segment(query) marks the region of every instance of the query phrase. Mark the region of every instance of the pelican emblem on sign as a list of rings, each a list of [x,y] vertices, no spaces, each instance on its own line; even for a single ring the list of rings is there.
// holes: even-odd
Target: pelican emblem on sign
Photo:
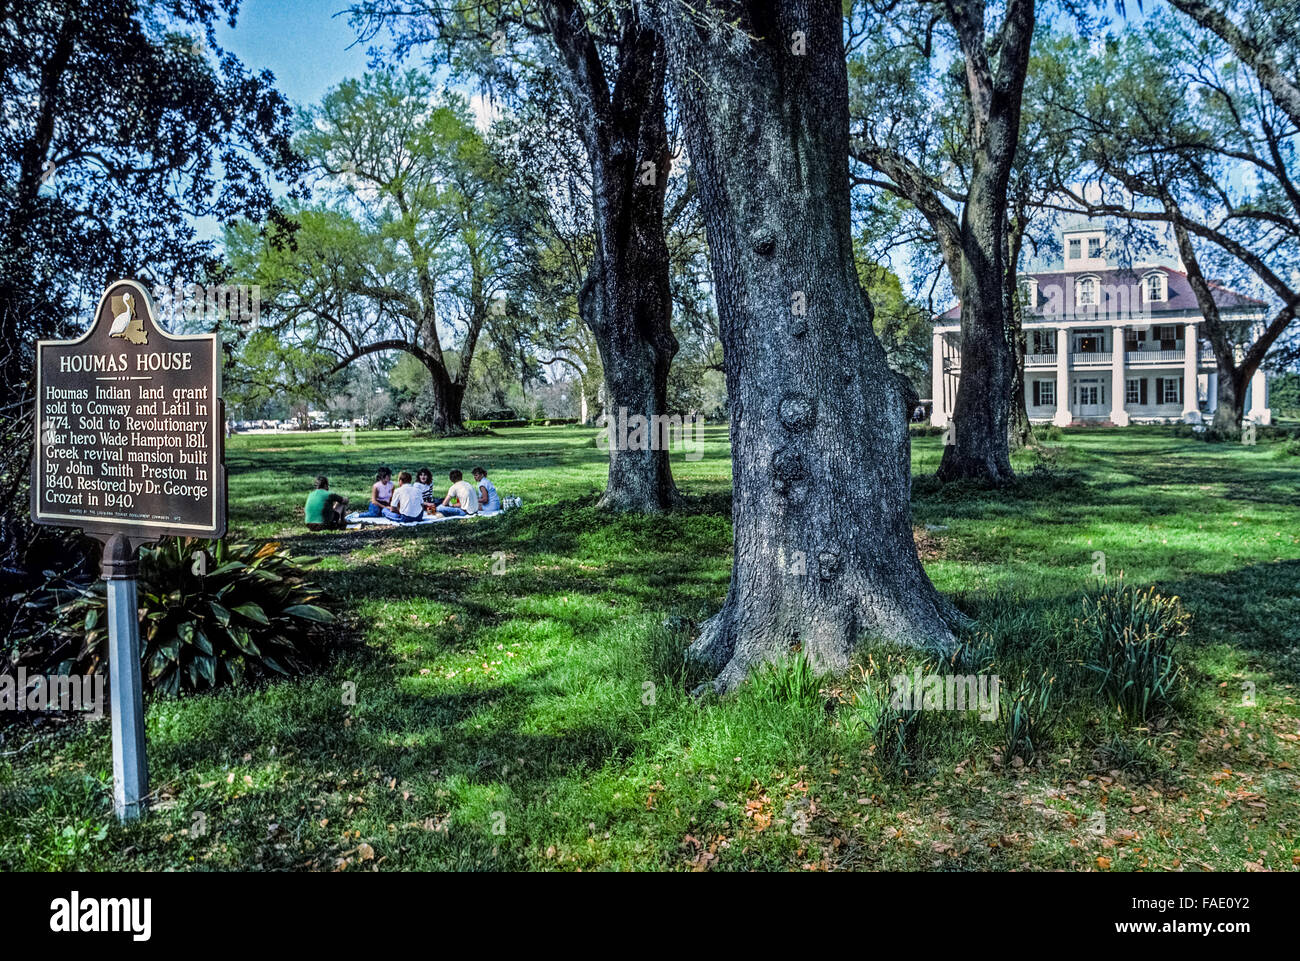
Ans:
[[[113,315],[113,319],[109,336],[121,338],[135,345],[146,345],[148,335],[142,320],[136,311],[133,295],[129,292],[110,298],[110,305]]]

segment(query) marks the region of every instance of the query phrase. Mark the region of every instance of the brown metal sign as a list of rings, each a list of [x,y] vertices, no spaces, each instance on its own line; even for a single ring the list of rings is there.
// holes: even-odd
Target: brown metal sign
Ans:
[[[97,535],[119,533],[141,541],[172,535],[216,538],[226,533],[226,480],[224,462],[224,413],[220,394],[221,350],[217,335],[172,336],[158,326],[149,292],[137,281],[125,280],[112,284],[103,295],[89,331],[76,341],[42,341],[37,343],[37,438],[32,489],[32,516],[36,523],[80,528]]]

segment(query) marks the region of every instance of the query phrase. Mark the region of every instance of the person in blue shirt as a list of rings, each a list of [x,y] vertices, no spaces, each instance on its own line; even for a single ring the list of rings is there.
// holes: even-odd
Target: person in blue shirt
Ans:
[[[472,472],[478,489],[478,494],[481,512],[492,513],[501,511],[502,505],[498,492],[493,483],[487,476],[486,471],[481,467],[475,467]]]

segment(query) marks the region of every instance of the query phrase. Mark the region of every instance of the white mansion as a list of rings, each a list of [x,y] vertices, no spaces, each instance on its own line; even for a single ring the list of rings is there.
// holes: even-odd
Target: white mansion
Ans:
[[[1217,407],[1217,371],[1209,345],[1198,340],[1197,329],[1203,319],[1185,273],[1171,265],[1178,258],[1164,258],[1166,262],[1119,268],[1108,254],[1107,231],[1094,222],[1063,230],[1064,270],[1023,275],[1021,282],[1027,344],[1024,368],[1026,403],[1031,422],[1062,425],[1151,423],[1199,420]],[[936,319],[933,332],[931,423],[940,426],[949,424],[961,370],[960,307],[956,307]],[[1254,325],[1263,322],[1265,303],[1215,285],[1212,290],[1225,322]],[[1245,402],[1246,418],[1262,425],[1270,422],[1264,371],[1254,374]]]

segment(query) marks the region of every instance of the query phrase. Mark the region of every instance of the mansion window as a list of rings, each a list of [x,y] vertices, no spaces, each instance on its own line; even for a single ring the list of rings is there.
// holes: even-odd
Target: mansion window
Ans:
[[[1167,298],[1166,276],[1162,273],[1152,273],[1145,278],[1144,293],[1147,302],[1164,302]]]
[[[1160,403],[1171,404],[1181,403],[1180,388],[1181,380],[1178,378],[1164,378],[1159,381],[1161,385],[1160,398]]]
[[[1096,259],[1101,257],[1102,249],[1101,239],[1097,237],[1088,237],[1088,257],[1091,259]]]
[[[1037,380],[1033,382],[1033,402],[1034,406],[1054,406],[1056,402],[1055,395],[1055,382],[1050,380]]]
[[[1081,307],[1097,306],[1097,282],[1095,278],[1082,278],[1077,282],[1076,297],[1077,304]]]
[[[1068,255],[1069,259],[1080,259],[1082,255],[1081,239],[1077,238],[1072,238],[1068,240]]]
[[[1146,383],[1145,379],[1127,379],[1125,386],[1125,400],[1126,404],[1133,404],[1140,405],[1146,403]]]
[[[1030,354],[1054,355],[1056,351],[1056,333],[1052,330],[1034,330],[1029,333]]]

